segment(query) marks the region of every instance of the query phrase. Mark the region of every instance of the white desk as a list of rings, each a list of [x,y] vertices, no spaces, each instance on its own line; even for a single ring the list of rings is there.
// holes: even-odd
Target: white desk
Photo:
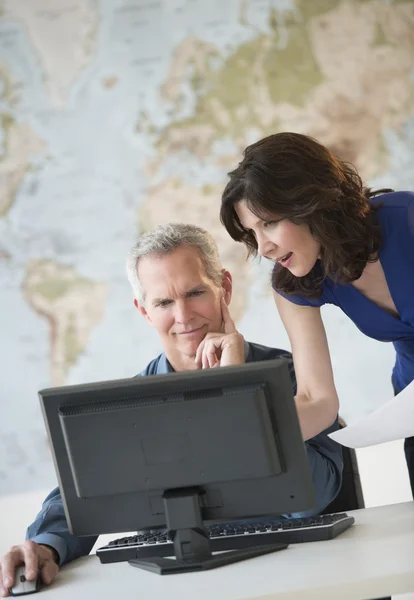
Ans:
[[[96,555],[82,558],[63,568],[54,584],[44,590],[45,600],[50,592],[52,600],[111,600],[120,599],[167,600],[346,600],[366,600],[414,591],[414,502],[404,503],[350,512],[356,519],[355,525],[332,541],[291,545],[288,549],[206,572],[161,576],[132,567],[125,563],[102,565]]]

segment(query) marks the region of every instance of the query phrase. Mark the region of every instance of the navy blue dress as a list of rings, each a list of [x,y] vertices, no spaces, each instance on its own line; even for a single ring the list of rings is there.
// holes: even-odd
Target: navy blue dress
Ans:
[[[392,380],[395,392],[402,391],[414,378],[414,192],[393,192],[371,198],[372,205],[379,205],[376,214],[382,231],[382,241],[379,257],[391,295],[397,310],[399,317],[395,317],[375,304],[350,284],[338,284],[327,278],[323,284],[321,298],[306,298],[299,295],[282,295],[292,302],[298,304],[319,307],[325,304],[333,304],[341,308],[362,332],[372,338],[385,342],[392,342],[396,351],[396,361],[393,369]],[[412,491],[414,496],[414,438],[408,438],[405,442],[405,449]]]

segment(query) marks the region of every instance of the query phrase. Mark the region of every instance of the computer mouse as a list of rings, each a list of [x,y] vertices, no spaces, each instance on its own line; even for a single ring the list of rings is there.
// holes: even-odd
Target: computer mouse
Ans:
[[[27,580],[25,576],[25,565],[22,565],[16,568],[15,573],[14,585],[9,589],[9,594],[12,596],[20,596],[35,593],[39,591],[41,582],[40,571],[37,572],[37,577],[33,580]]]

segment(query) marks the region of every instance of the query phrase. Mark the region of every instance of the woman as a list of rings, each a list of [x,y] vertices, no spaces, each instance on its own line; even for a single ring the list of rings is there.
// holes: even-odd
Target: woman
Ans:
[[[343,310],[364,334],[379,340],[393,342],[396,352],[396,361],[392,375],[394,390],[398,393],[414,379],[414,192],[373,191],[364,185],[353,167],[341,161],[311,137],[293,133],[280,133],[268,137],[248,147],[239,166],[232,172],[222,197],[221,220],[232,238],[245,244],[253,255],[258,254],[274,261],[272,281],[276,303],[290,339],[298,383],[296,402],[304,439],[312,437],[332,423],[338,411],[338,398],[335,388],[326,336],[319,308],[326,303],[335,304]],[[414,437],[405,440],[405,450],[411,485],[414,494]]]

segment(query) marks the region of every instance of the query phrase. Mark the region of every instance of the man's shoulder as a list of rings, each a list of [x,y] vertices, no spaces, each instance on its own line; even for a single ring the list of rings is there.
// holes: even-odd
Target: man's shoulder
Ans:
[[[136,375],[136,377],[160,374],[168,372],[166,361],[166,357],[164,353],[161,353],[148,364],[141,372]]]
[[[250,362],[262,360],[270,360],[278,358],[284,358],[292,361],[292,356],[290,352],[284,349],[270,347],[263,345],[251,342],[247,342],[249,347],[249,351],[247,361]]]

